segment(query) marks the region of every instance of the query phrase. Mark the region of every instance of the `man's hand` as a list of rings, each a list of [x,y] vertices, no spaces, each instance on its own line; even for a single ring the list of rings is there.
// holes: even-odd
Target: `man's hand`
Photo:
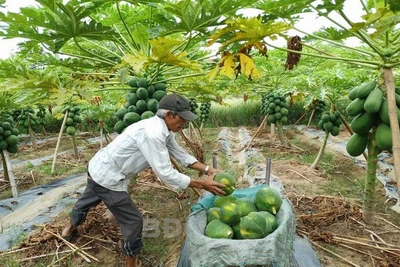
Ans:
[[[207,179],[201,180],[194,180],[192,179],[189,185],[190,187],[207,190],[208,191],[214,195],[223,196],[225,195],[225,192],[220,188],[224,188],[225,186],[224,184],[217,182],[216,183],[213,179],[215,175],[216,174],[212,174],[207,177]]]
[[[210,176],[211,175],[215,174],[219,172],[223,172],[224,171],[216,168],[210,167],[207,174]]]
[[[213,175],[209,175],[207,179],[203,180],[203,189],[207,190],[208,191],[214,195],[223,196],[225,195],[225,191],[224,191],[220,188],[224,188],[227,187],[223,184],[218,182],[215,182],[213,179],[215,175],[214,173]]]

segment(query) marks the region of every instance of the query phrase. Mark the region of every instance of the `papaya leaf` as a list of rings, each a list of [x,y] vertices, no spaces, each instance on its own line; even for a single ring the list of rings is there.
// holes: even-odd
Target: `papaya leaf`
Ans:
[[[252,78],[256,78],[260,79],[262,77],[261,73],[257,68],[253,60],[247,55],[242,53],[238,53],[237,56],[239,57],[241,73],[252,79]]]
[[[220,71],[220,75],[224,75],[232,79],[233,78],[235,77],[235,71],[234,71],[236,67],[235,60],[235,55],[232,55],[228,53],[220,60],[224,60],[220,63],[223,63],[223,66]]]
[[[362,16],[362,17],[365,21],[367,25],[370,25],[374,23],[384,16],[387,12],[390,12],[386,9],[380,9],[376,12],[372,13],[368,13]]]
[[[220,75],[224,75],[232,79],[235,77],[235,67],[236,69],[235,58],[236,56],[228,52],[224,52],[224,53],[214,70],[209,74],[209,81],[210,81],[215,78],[219,71]]]
[[[325,27],[313,33],[313,35],[314,35],[327,39],[338,41],[343,40],[349,37],[351,37],[350,33],[348,31],[339,29],[332,27]],[[311,40],[315,39],[315,38],[308,36],[306,36],[302,39],[307,40]]]
[[[263,10],[263,20],[265,21],[274,20],[280,18],[290,19],[297,18],[295,15],[302,14],[309,12],[311,12],[310,8],[307,6],[315,0],[285,0],[281,1],[269,0],[265,0],[263,1],[259,1],[253,6],[258,9]]]
[[[245,40],[249,42],[258,42],[262,41],[266,36],[272,39],[276,39],[278,35],[285,36],[284,32],[290,29],[290,24],[280,21],[275,22],[273,21],[269,21],[265,23],[262,22],[261,18],[257,18],[244,18],[228,19],[226,22],[226,27],[218,30],[211,36],[208,45],[211,45],[223,35],[228,34],[234,33],[233,37],[226,41],[221,44],[220,50],[224,50],[226,46],[232,43]]]
[[[151,59],[150,62],[157,63],[161,63],[188,68],[195,70],[200,70],[200,64],[187,58],[185,59],[186,53],[182,52],[177,55],[172,54],[175,48],[183,43],[183,41],[170,38],[159,37],[155,39],[149,40],[152,47]]]
[[[128,79],[129,70],[126,68],[122,68],[118,71],[118,75],[119,73],[118,79],[121,85],[123,85],[127,83]]]
[[[90,19],[90,15],[97,6],[91,5],[84,6],[74,5],[72,3],[62,4],[62,1],[46,0],[36,0],[43,6],[39,7],[31,7],[21,8],[19,13],[14,13],[10,12],[6,15],[0,12],[0,18],[8,27],[6,32],[1,32],[0,34],[7,38],[14,38],[18,37],[30,40],[34,40],[38,43],[42,43],[49,47],[56,53],[71,39],[79,37],[85,37],[93,39],[110,39],[114,37],[110,27],[106,27]]]
[[[381,8],[374,12],[363,15],[364,22],[354,23],[349,31],[355,32],[362,29],[369,28],[375,29],[375,32],[371,33],[371,38],[376,38],[384,34],[390,29],[400,23],[400,14],[396,14],[392,12],[386,8]]]
[[[375,37],[380,36],[384,34],[391,28],[397,25],[399,25],[400,21],[400,14],[395,14],[391,13],[391,14],[388,13],[378,21],[372,26],[376,29],[376,32],[372,33],[371,36],[375,38]]]
[[[394,12],[395,13],[400,12],[400,2],[397,0],[387,0],[387,2],[389,6],[390,11]]]
[[[226,17],[230,15],[234,15],[238,9],[247,7],[257,2],[257,0],[202,0],[198,1],[186,0],[182,0],[171,3],[164,4],[164,10],[171,13],[178,18],[177,20],[165,25],[166,29],[166,34],[170,34],[174,32],[189,32],[193,31],[206,32],[209,27],[221,25],[221,18]]]
[[[116,0],[77,0],[74,2],[83,3],[93,3],[101,5],[102,4],[112,4],[118,1],[119,2],[124,2],[129,3],[135,6],[141,4],[139,5],[155,6],[155,4],[163,3],[166,1],[164,0]]]
[[[258,78],[262,77],[261,73],[257,68],[252,58],[250,58],[246,53],[240,53],[232,54],[226,51],[225,51],[221,59],[218,63],[216,67],[209,74],[209,81],[214,79],[218,73],[222,76],[225,76],[231,79],[236,78],[239,74],[243,74],[249,79]]]
[[[364,22],[356,22],[358,23],[353,23],[351,28],[348,30],[351,32],[356,32],[360,30],[365,28],[366,27],[366,23]]]
[[[333,11],[343,10],[345,0],[323,0],[323,3],[318,5],[316,7],[322,14],[327,15]],[[324,9],[325,11],[325,12],[323,11]]]
[[[145,64],[149,62],[149,58],[146,56],[140,53],[136,53],[136,55],[128,54],[122,58],[122,63],[116,67],[121,67],[127,64],[131,66],[135,73],[139,73]]]

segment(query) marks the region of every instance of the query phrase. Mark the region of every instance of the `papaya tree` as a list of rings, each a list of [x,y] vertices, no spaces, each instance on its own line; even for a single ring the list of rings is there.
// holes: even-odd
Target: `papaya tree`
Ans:
[[[37,121],[37,123],[40,128],[41,132],[43,136],[47,135],[45,128],[45,123],[46,109],[43,104],[39,104],[37,107],[38,109],[36,113]]]
[[[12,165],[10,157],[10,153],[14,154],[18,152],[18,144],[20,140],[19,137],[20,132],[17,127],[12,115],[14,110],[18,110],[23,106],[29,104],[29,98],[30,97],[26,98],[20,93],[11,94],[2,92],[4,93],[0,93],[0,152],[2,160],[4,181],[5,180],[9,182],[12,190],[13,197],[16,198],[18,197],[18,190],[16,180],[13,172]]]
[[[388,104],[388,111],[393,142],[393,150],[395,171],[397,179],[400,179],[400,138],[399,125],[395,102],[395,86],[392,69],[400,65],[400,46],[398,41],[400,37],[399,30],[396,26],[400,20],[398,4],[394,1],[377,0],[373,3],[360,0],[365,15],[360,18],[361,22],[352,22],[344,11],[345,0],[326,0],[321,3],[312,0],[296,1],[272,1],[266,0],[253,5],[264,13],[257,18],[233,18],[227,21],[225,27],[220,28],[210,38],[214,41],[222,41],[222,50],[229,48],[232,55],[241,49],[243,42],[247,46],[254,45],[276,48],[288,52],[288,57],[295,55],[318,57],[327,60],[335,60],[358,66],[375,70],[382,73]],[[252,32],[258,22],[270,25],[278,20],[287,23],[298,32],[311,38],[325,42],[345,50],[353,51],[357,56],[351,57],[341,57],[334,54],[316,49],[310,53],[306,53],[293,48],[282,48],[265,38],[269,35],[262,31],[258,31],[259,37]],[[308,33],[294,26],[299,14],[312,11],[318,15],[327,19],[336,26],[322,29],[315,33]],[[364,197],[365,203],[371,203],[373,196],[370,192],[374,191],[372,187],[373,181],[365,184],[365,193]],[[355,37],[362,43],[361,47],[348,46],[342,41],[348,37]],[[364,210],[364,220],[372,222],[372,214],[371,205],[365,205]],[[368,177],[375,176],[377,168],[367,169]],[[400,199],[393,209],[400,213]],[[338,15],[344,20],[345,24],[336,20],[334,14]],[[218,69],[224,69],[230,66],[221,62]],[[285,37],[282,27],[277,34]],[[299,40],[301,44],[307,44],[306,42]],[[399,189],[400,182],[396,181]],[[367,164],[369,168],[374,164]]]
[[[92,122],[98,122],[99,129],[100,133],[100,148],[104,147],[103,146],[103,139],[105,139],[108,144],[112,139],[110,135],[111,129],[105,125],[106,119],[112,117],[114,110],[114,105],[103,101],[103,97],[99,95],[95,95],[89,102],[91,106],[83,109],[83,113],[85,124],[88,124],[88,119]]]
[[[18,197],[18,193],[16,181],[13,173],[9,153],[18,153],[18,146],[19,138],[18,136],[19,132],[18,128],[15,127],[15,123],[11,115],[3,112],[0,116],[0,152],[2,160],[3,165],[3,169],[4,179],[9,182],[12,190],[13,197],[16,198]]]
[[[373,77],[373,72],[366,70],[361,70],[354,74],[354,67],[350,65],[344,65],[336,61],[327,61],[322,59],[310,57],[303,61],[292,71],[293,75],[288,83],[289,87],[291,98],[291,103],[295,103],[299,101],[303,102],[305,110],[311,113],[307,127],[314,116],[318,118],[318,126],[325,134],[319,151],[315,159],[309,168],[316,169],[320,160],[322,159],[327,142],[330,135],[335,136],[339,135],[339,127],[343,123],[349,131],[348,123],[341,113],[345,110],[339,110],[338,106],[343,106],[342,102],[347,102],[342,95],[346,95],[349,87],[357,85],[362,81]],[[317,42],[313,44],[321,51],[326,50],[337,53],[344,57],[352,54],[345,51],[338,51],[334,48],[329,49],[326,45]],[[306,47],[303,51],[307,53],[310,49]],[[350,129],[350,134],[354,133]]]
[[[288,120],[287,116],[289,111],[289,106],[286,101],[286,97],[276,92],[267,93],[262,95],[261,111],[268,117],[267,121],[272,124],[276,124],[280,141],[280,144],[284,146],[287,145],[283,132],[283,126],[282,124],[287,122]]]
[[[37,117],[35,116],[35,112],[32,106],[28,106],[21,109],[21,114],[19,115],[17,119],[18,125],[19,127],[25,129],[25,131],[29,134],[33,149],[36,150],[37,148],[36,137],[33,129],[38,123]]]
[[[66,127],[65,130],[68,135],[71,136],[74,152],[74,156],[77,160],[79,157],[78,151],[77,147],[76,138],[77,125],[82,122],[82,119],[80,115],[80,109],[81,109],[78,103],[76,102],[70,102],[65,104],[62,110],[63,115],[64,114],[62,118],[67,117],[65,124]]]

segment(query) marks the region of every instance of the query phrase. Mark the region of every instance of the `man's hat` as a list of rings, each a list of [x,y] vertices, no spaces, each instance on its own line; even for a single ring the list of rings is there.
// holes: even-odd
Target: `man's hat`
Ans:
[[[175,111],[177,114],[187,121],[192,121],[198,118],[198,116],[191,112],[191,110],[189,102],[183,97],[175,93],[164,96],[159,103],[158,106],[159,109],[163,109]]]

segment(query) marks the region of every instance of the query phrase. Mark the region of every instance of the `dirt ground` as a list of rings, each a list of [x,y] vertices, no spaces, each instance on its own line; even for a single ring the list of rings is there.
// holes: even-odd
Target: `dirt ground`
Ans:
[[[313,170],[309,168],[319,149],[318,140],[313,140],[294,130],[285,131],[287,145],[281,146],[278,136],[271,136],[269,129],[264,129],[252,143],[252,148],[259,150],[264,156],[272,158],[271,172],[277,177],[284,187],[283,196],[291,201],[295,214],[298,234],[308,238],[317,254],[322,266],[400,266],[400,217],[390,210],[393,201],[386,201],[385,192],[378,181],[376,185],[376,195],[377,205],[374,225],[367,225],[363,222],[362,203],[362,180],[366,171],[357,165],[352,160],[330,150],[330,157],[325,161],[320,163],[320,167]],[[37,230],[15,248],[0,254],[0,263],[10,267],[12,261],[19,262],[21,266],[123,266],[124,259],[120,249],[120,235],[118,227],[105,217],[106,208],[100,204],[90,212],[84,224],[80,226],[78,233],[70,243],[64,241],[58,235],[68,219],[67,211],[57,217],[50,223],[38,226]],[[140,256],[143,261],[143,266],[162,266],[171,267],[176,266],[184,240],[184,226],[190,211],[190,207],[199,197],[191,190],[187,190],[184,194],[175,192],[161,183],[150,169],[140,173],[137,183],[130,186],[132,197],[144,215],[151,223],[144,226],[144,248]],[[220,151],[219,145],[213,140],[203,142],[203,150],[208,151]],[[173,219],[179,231],[167,231],[161,227],[167,218]],[[244,164],[243,159],[231,159],[227,161],[234,164]],[[346,132],[341,132],[338,141],[348,137]],[[253,136],[257,129],[248,129]],[[218,133],[219,129],[209,130],[214,134]],[[238,129],[229,129],[236,135]],[[231,144],[235,149],[242,145]],[[235,157],[234,153],[226,157]]]

